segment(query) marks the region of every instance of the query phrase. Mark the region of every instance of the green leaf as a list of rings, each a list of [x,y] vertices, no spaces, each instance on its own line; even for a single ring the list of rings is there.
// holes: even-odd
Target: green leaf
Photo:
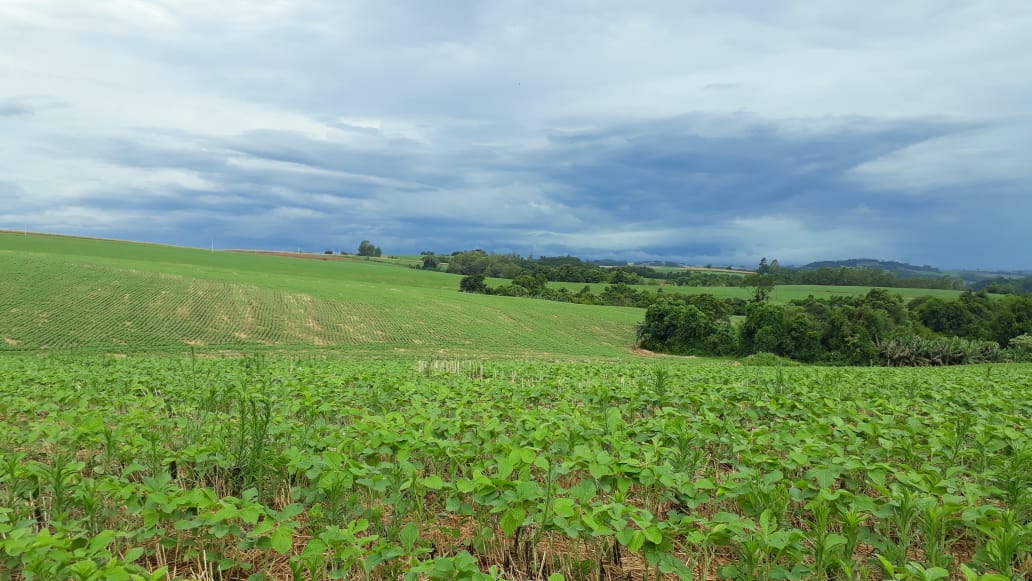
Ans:
[[[596,534],[607,529],[596,520],[593,515],[585,512],[581,516],[581,521],[585,524]]]
[[[567,498],[557,498],[553,503],[552,509],[555,515],[569,518],[575,514],[575,503],[573,499]]]
[[[599,479],[605,476],[613,474],[611,468],[607,465],[596,463],[591,463],[589,466],[589,471],[593,478]]]
[[[526,516],[526,510],[522,508],[510,508],[503,514],[500,520],[500,525],[505,535],[512,536],[517,528],[523,524]]]
[[[940,579],[947,579],[951,576],[947,569],[940,567],[932,567],[923,571],[923,577],[924,581],[936,581]]]
[[[606,421],[607,431],[611,434],[619,433],[624,425],[624,422],[621,410],[616,407],[610,407],[606,413]]]
[[[886,558],[882,555],[876,553],[876,556],[886,574],[891,577],[895,577],[895,568],[893,564]]]
[[[89,546],[91,553],[96,553],[106,549],[108,545],[112,542],[116,535],[115,531],[109,530],[104,530],[92,539]]]
[[[286,554],[290,552],[293,542],[293,537],[291,529],[285,527],[281,527],[273,531],[270,537],[271,548],[280,554]]]
[[[830,549],[838,547],[847,544],[847,539],[842,535],[836,533],[828,534],[824,541],[824,546],[826,549]]]
[[[533,449],[529,448],[520,448],[518,451],[520,460],[525,464],[533,464],[537,456],[537,455]]]
[[[251,505],[239,511],[239,516],[243,522],[253,525],[256,524],[260,517],[262,512],[262,507],[257,505]]]
[[[423,479],[422,482],[423,486],[431,490],[440,490],[444,487],[445,483],[442,478],[438,475],[432,475],[428,477]]]
[[[654,544],[661,544],[663,539],[663,535],[661,531],[655,526],[648,526],[643,529],[643,533],[646,539],[650,542]]]
[[[699,490],[712,490],[716,488],[715,484],[708,478],[703,478],[698,480],[693,483],[694,487]]]
[[[582,503],[589,503],[593,500],[597,493],[597,488],[594,482],[590,480],[582,480],[576,487],[569,489],[569,495]]]
[[[646,537],[643,531],[634,529],[627,528],[620,531],[616,534],[617,540],[626,547],[630,552],[638,552],[645,543]]]
[[[616,540],[622,545],[627,546],[631,542],[634,531],[634,529],[629,528],[625,528],[618,531],[615,536]]]
[[[829,466],[831,467],[816,468],[812,468],[806,472],[807,476],[816,479],[821,488],[833,488],[836,480],[842,473],[841,468],[836,466]]]
[[[419,535],[417,524],[410,522],[403,527],[399,533],[400,542],[407,552],[412,550]]]
[[[70,572],[74,573],[77,578],[86,579],[99,569],[93,561],[87,560],[82,560],[66,567]]]
[[[496,459],[498,474],[498,478],[505,480],[509,478],[514,469],[512,462],[510,462],[508,458],[498,455]]]
[[[299,503],[292,503],[283,508],[276,519],[283,520],[290,519],[304,512],[305,506]]]
[[[218,510],[211,519],[218,521],[223,521],[239,516],[239,510],[234,506],[227,504]]]

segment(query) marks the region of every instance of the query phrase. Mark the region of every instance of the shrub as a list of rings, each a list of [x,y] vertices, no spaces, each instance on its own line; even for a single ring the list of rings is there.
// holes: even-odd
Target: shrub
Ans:
[[[939,337],[903,336],[877,342],[879,364],[889,366],[939,366],[994,362],[1001,360],[1003,355],[997,342],[953,337]]]
[[[742,364],[746,366],[797,366],[801,364],[791,359],[785,358],[769,352],[758,352],[741,359]]]
[[[462,278],[460,282],[460,291],[474,293],[486,293],[488,290],[484,275],[469,275]]]

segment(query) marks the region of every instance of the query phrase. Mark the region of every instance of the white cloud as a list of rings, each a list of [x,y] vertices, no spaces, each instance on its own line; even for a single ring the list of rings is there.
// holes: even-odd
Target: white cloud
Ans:
[[[920,143],[867,162],[851,170],[847,177],[872,189],[909,192],[939,196],[944,189],[967,188],[962,194],[978,193],[979,186],[1019,186],[1017,191],[1027,195],[1027,185],[1032,182],[1032,166],[1027,162],[1032,148],[1032,117],[1014,119],[982,129],[941,137]]]
[[[101,0],[0,0],[0,173],[17,194],[0,219],[92,232],[101,227],[115,234],[127,224],[161,224],[175,234],[170,217],[108,212],[89,203],[132,193],[162,204],[191,192],[199,207],[214,208],[263,196],[264,207],[305,208],[314,213],[340,210],[386,235],[400,223],[447,221],[453,229],[497,228],[499,243],[515,245],[514,231],[538,244],[590,249],[695,245],[721,249],[711,259],[751,261],[766,248],[783,257],[897,253],[906,238],[897,224],[842,211],[845,203],[824,208],[827,229],[814,230],[813,207],[789,214],[774,201],[745,209],[739,221],[678,223],[686,217],[675,211],[642,225],[638,193],[666,212],[684,195],[727,215],[722,205],[739,196],[719,186],[733,168],[691,168],[695,187],[716,193],[707,199],[675,182],[661,191],[638,191],[631,171],[626,196],[610,207],[576,201],[594,192],[556,177],[554,164],[578,162],[537,158],[559,127],[575,135],[583,128],[615,126],[612,147],[635,140],[635,121],[694,117],[682,130],[691,138],[737,137],[747,142],[757,126],[776,127],[784,138],[802,143],[870,133],[912,118],[981,127],[920,143],[920,137],[853,168],[826,168],[803,158],[782,173],[802,176],[830,171],[816,187],[866,188],[870,195],[855,204],[900,204],[900,192],[942,197],[942,191],[972,188],[985,195],[1028,197],[1032,125],[1027,116],[1032,93],[1032,6],[1024,0],[946,3],[933,0],[869,5],[799,1],[729,3],[664,1],[641,5],[615,1],[517,4],[500,0],[442,2],[294,0]],[[316,235],[318,215],[268,213],[258,225],[267,231],[301,228],[288,236]],[[169,161],[134,165],[128,152],[97,151],[110,141],[169,151]],[[243,146],[264,139],[322,157],[281,160]],[[588,164],[604,142],[596,140],[582,154]],[[652,166],[630,158],[631,169],[646,175]],[[209,162],[214,167],[194,167],[176,156]],[[992,217],[968,210],[965,217],[990,223]],[[742,164],[765,161],[743,155]]]

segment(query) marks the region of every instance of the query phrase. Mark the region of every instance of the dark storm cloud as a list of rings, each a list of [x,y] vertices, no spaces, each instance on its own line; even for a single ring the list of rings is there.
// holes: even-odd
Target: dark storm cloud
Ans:
[[[253,244],[263,229],[281,232],[304,225],[303,234],[268,239],[278,244],[328,245],[350,237],[377,236],[399,252],[468,247],[506,248],[522,252],[678,258],[721,262],[750,260],[753,254],[810,251],[793,239],[802,233],[822,237],[844,247],[877,250],[880,242],[904,232],[930,236],[952,210],[977,216],[980,208],[958,196],[943,197],[932,212],[923,197],[868,187],[854,177],[857,169],[924,144],[979,129],[977,124],[928,119],[884,121],[860,118],[779,121],[752,116],[690,114],[673,118],[603,123],[581,130],[542,130],[537,145],[487,148],[472,143],[444,149],[371,131],[360,144],[319,140],[289,132],[251,132],[234,137],[174,135],[179,144],[150,143],[154,138],[105,140],[88,149],[108,164],[147,170],[168,170],[195,176],[203,185],[93,191],[82,196],[80,203],[99,210],[149,212],[184,222],[165,226],[191,231],[216,229],[202,221],[240,225],[229,230]],[[445,141],[462,144],[461,135],[452,135]],[[273,219],[280,219],[281,228],[269,228]]]
[[[787,210],[825,215],[857,201],[855,189],[842,182],[845,173],[866,162],[925,141],[965,130],[967,125],[920,120],[887,123],[869,119],[847,119],[816,131],[797,131],[792,121],[780,123],[755,118],[694,115],[615,126],[573,134],[552,134],[552,146],[540,159],[543,174],[570,187],[560,199],[589,206],[620,208],[623,217],[643,219],[672,212],[706,218],[713,218]],[[737,129],[725,134],[708,132],[707,127],[725,127]]]

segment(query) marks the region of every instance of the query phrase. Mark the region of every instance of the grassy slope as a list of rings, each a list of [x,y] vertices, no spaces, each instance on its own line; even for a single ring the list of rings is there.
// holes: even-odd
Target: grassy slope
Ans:
[[[205,349],[320,348],[372,356],[413,355],[460,357],[624,357],[633,338],[633,325],[642,319],[642,310],[569,305],[545,301],[461,294],[457,292],[459,277],[360,260],[340,261],[306,260],[65,237],[0,233],[0,272],[5,272],[0,294],[0,351],[30,351],[42,348],[110,352],[148,352],[183,351],[191,344]]]

